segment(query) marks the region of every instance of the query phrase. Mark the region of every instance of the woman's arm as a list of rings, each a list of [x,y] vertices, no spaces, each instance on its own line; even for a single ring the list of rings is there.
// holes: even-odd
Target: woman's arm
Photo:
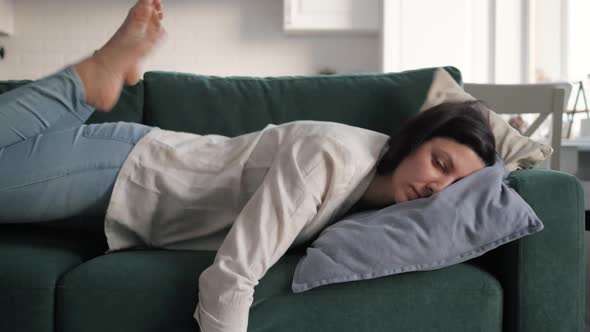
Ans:
[[[199,303],[194,314],[203,332],[246,332],[250,307],[253,301],[254,288],[267,271],[286,252],[303,228],[317,213],[324,193],[343,172],[347,165],[346,151],[337,144],[327,144],[324,137],[321,149],[316,138],[310,137],[298,141],[290,148],[280,152],[260,187],[244,207],[221,246],[212,265],[203,272],[199,279]]]

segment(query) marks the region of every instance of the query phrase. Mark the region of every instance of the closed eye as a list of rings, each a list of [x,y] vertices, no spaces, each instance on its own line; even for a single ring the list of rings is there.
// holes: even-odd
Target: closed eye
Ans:
[[[444,173],[447,173],[446,165],[444,163],[441,159],[436,159],[436,166],[440,168]]]

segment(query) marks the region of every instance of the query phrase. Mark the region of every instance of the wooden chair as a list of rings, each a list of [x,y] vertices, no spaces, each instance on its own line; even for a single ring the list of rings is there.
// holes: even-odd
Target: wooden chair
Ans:
[[[562,117],[566,109],[568,100],[571,93],[572,87],[570,83],[566,82],[556,82],[554,83],[526,84],[486,84],[464,83],[464,90],[471,95],[479,100],[483,101],[489,108],[499,114],[539,114],[535,121],[529,126],[524,135],[529,137],[534,133],[550,114],[552,115],[551,145],[554,151],[551,157],[550,168],[556,170],[560,170],[560,158],[562,127]]]

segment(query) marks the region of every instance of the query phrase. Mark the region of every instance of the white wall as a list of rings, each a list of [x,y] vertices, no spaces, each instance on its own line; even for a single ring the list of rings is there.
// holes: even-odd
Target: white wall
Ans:
[[[14,27],[13,23],[14,11],[14,0],[0,0],[0,35],[12,33]]]
[[[245,75],[262,76],[315,74],[319,70],[327,66],[339,72],[380,72],[379,35],[360,35],[340,33],[290,36],[283,33],[283,0],[171,0],[164,1],[165,9],[164,25],[168,32],[168,40],[157,52],[146,61],[144,69],[189,72],[211,75]],[[6,48],[6,58],[0,61],[0,79],[37,79],[87,55],[107,41],[121,23],[132,4],[133,0],[17,0],[15,4],[15,33],[10,37],[0,36],[0,45]]]

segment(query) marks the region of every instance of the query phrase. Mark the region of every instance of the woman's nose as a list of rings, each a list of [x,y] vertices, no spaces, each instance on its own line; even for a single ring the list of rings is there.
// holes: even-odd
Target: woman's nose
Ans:
[[[436,193],[442,190],[448,186],[454,182],[452,181],[454,181],[452,177],[443,177],[445,178],[436,179],[438,180],[434,181],[427,186],[427,188],[430,193],[431,194]]]

